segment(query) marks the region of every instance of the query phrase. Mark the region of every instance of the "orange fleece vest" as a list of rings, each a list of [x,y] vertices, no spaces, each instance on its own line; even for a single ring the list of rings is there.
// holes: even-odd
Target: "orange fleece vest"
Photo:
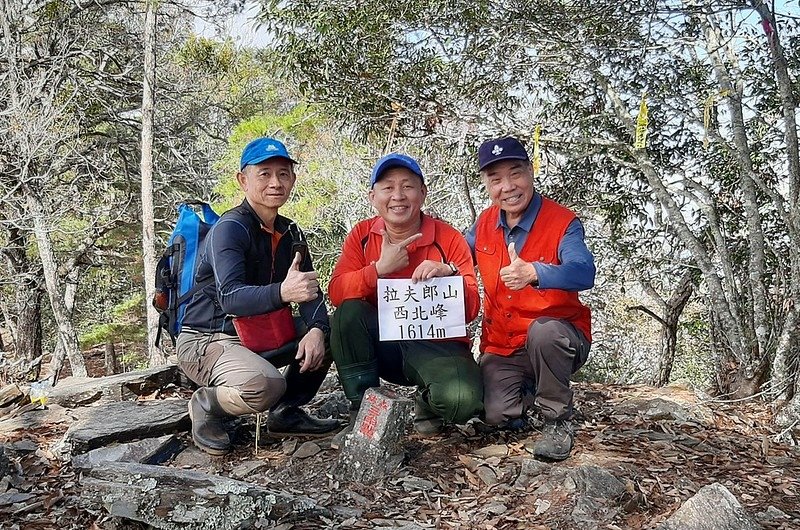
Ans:
[[[591,341],[591,311],[578,300],[578,293],[556,289],[525,288],[518,291],[509,290],[499,278],[499,270],[510,263],[502,228],[498,226],[500,208],[493,206],[483,212],[479,218],[476,226],[475,255],[484,286],[484,313],[480,349],[483,352],[507,356],[525,345],[529,325],[539,317],[550,317],[569,321]],[[575,218],[574,213],[553,201],[543,197],[542,205],[523,248],[517,250],[518,255],[526,261],[559,264],[558,246],[569,225]]]

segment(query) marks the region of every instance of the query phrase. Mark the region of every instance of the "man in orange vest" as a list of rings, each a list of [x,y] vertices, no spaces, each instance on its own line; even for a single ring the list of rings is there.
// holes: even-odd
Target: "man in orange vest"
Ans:
[[[479,217],[465,236],[473,251],[484,286],[480,365],[484,383],[484,402],[486,423],[522,430],[526,425],[527,411],[533,406],[538,407],[546,421],[541,437],[534,446],[534,456],[550,460],[564,460],[571,454],[574,435],[571,422],[573,394],[570,388],[570,377],[587,361],[591,340],[591,311],[579,301],[578,292],[593,287],[595,274],[594,260],[585,243],[582,224],[573,212],[536,192],[534,187],[532,166],[526,150],[517,139],[511,137],[487,141],[480,146],[478,155],[481,177],[492,203]]]

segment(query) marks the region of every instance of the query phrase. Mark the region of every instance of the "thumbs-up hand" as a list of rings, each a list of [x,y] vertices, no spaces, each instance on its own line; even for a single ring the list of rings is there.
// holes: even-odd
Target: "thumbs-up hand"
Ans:
[[[305,272],[300,272],[301,254],[298,252],[295,257],[280,288],[281,299],[286,303],[291,302],[295,302],[299,303],[313,300],[317,298],[319,288],[318,275],[315,271]]]
[[[522,259],[517,255],[514,241],[508,245],[508,252],[510,260],[510,264],[500,269],[500,280],[511,290],[521,290],[535,281],[539,279],[533,264]]]
[[[379,278],[383,277],[403,268],[409,264],[409,256],[407,248],[410,244],[422,237],[421,233],[415,234],[397,243],[391,243],[385,230],[381,231],[382,239],[381,254],[379,260],[375,263]]]

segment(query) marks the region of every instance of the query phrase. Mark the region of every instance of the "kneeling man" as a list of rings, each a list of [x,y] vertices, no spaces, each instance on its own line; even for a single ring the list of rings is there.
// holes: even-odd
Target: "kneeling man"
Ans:
[[[485,387],[485,417],[487,422],[517,429],[525,427],[527,408],[536,405],[546,420],[542,437],[534,446],[534,455],[545,459],[564,460],[571,454],[574,436],[571,423],[573,394],[570,388],[570,376],[586,362],[591,342],[591,311],[579,301],[578,291],[593,287],[595,272],[593,257],[585,245],[583,227],[573,212],[536,192],[534,188],[532,167],[526,151],[519,141],[513,138],[504,138],[485,142],[479,149],[479,171],[493,205],[483,211],[465,236],[474,254],[484,287],[484,313],[482,326],[480,363]]]
[[[473,321],[479,310],[479,297],[473,263],[467,243],[461,234],[447,223],[432,218],[420,212],[427,193],[422,171],[415,160],[403,154],[389,154],[378,161],[371,174],[369,200],[379,216],[358,223],[347,236],[329,286],[330,299],[337,308],[332,318],[331,348],[344,391],[351,404],[351,427],[366,389],[378,386],[380,377],[394,384],[417,386],[414,426],[417,432],[424,435],[438,434],[446,423],[463,423],[482,411],[482,388],[480,371],[470,351],[469,338],[425,340],[379,341],[377,298],[378,278],[409,279],[415,282],[437,277],[463,276],[466,322]]]

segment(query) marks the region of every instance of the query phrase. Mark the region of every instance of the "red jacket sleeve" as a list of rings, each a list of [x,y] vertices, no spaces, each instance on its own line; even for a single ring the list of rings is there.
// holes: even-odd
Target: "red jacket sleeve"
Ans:
[[[450,243],[447,250],[447,255],[458,269],[460,275],[464,277],[465,295],[465,314],[466,322],[468,323],[475,319],[478,314],[480,306],[480,299],[474,264],[470,249],[464,237],[456,230],[448,226],[453,233],[449,234],[450,238]]]
[[[346,237],[340,257],[334,269],[328,289],[329,297],[333,305],[338,307],[344,301],[350,299],[370,299],[376,295],[378,275],[374,262],[367,262],[361,240],[369,234],[370,226],[367,220],[356,225]]]

